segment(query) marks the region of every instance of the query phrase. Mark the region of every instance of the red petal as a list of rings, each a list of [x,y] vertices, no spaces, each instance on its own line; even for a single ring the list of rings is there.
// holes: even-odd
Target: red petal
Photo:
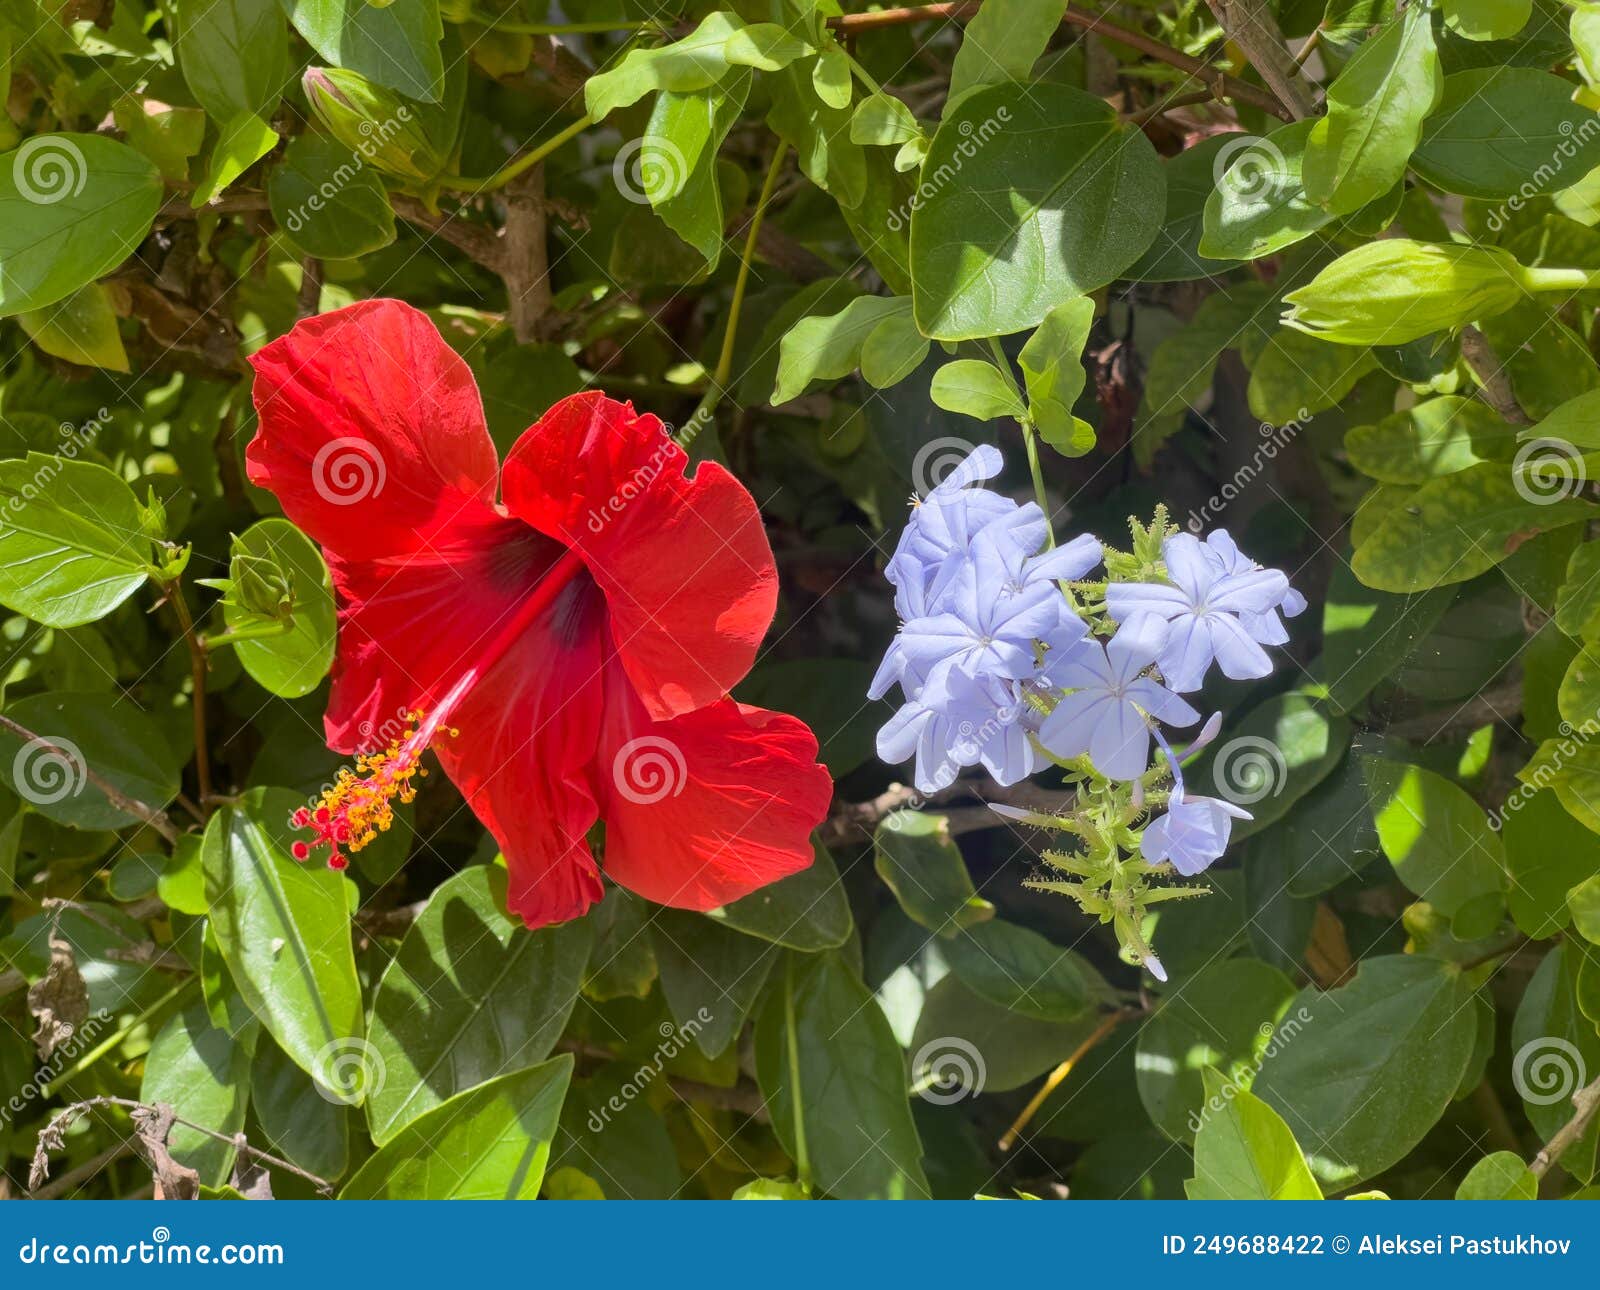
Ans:
[[[599,812],[589,783],[601,714],[601,596],[581,577],[561,593],[549,614],[527,631],[466,697],[451,720],[460,735],[441,739],[434,745],[443,768],[499,844],[509,866],[509,908],[533,928],[578,917],[603,894],[599,872],[585,838]]]
[[[790,716],[725,700],[669,721],[649,723],[634,701],[632,718],[616,715],[616,684],[610,685],[613,713],[601,742],[596,788],[606,823],[605,872],[614,881],[656,903],[703,911],[714,909],[808,866],[815,856],[809,834],[827,815],[833,786],[826,769],[816,763],[817,741],[805,724]]]
[[[249,479],[275,493],[288,516],[331,553],[352,559],[397,557],[448,541],[451,529],[493,511],[497,463],[472,374],[424,314],[396,300],[368,300],[303,322],[252,356],[259,427],[245,454]]]
[[[747,673],[774,614],[778,578],[757,507],[745,487],[716,463],[701,463],[692,481],[683,475],[688,457],[667,436],[660,422],[594,391],[562,399],[519,439],[505,463],[501,486],[506,507],[514,514],[580,552],[607,598],[614,640],[628,676],[653,719],[676,717],[722,698]]]

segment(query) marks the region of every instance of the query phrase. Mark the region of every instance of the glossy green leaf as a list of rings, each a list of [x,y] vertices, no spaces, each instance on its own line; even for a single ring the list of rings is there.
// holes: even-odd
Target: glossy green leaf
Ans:
[[[1042,439],[1064,455],[1080,456],[1094,445],[1095,429],[1072,412],[1088,378],[1082,357],[1094,319],[1095,303],[1086,297],[1071,300],[1049,312],[1017,355],[1023,374],[1029,414]]]
[[[1410,596],[1372,590],[1361,584],[1343,559],[1336,565],[1324,603],[1322,675],[1332,707],[1339,713],[1351,713],[1373,689],[1407,661],[1450,606],[1456,593],[1448,586]]]
[[[507,877],[503,868],[476,865],[439,884],[387,967],[374,993],[368,1035],[371,1062],[383,1075],[373,1080],[365,1104],[374,1141],[384,1144],[455,1095],[540,1062],[552,1051],[576,1002],[592,930],[584,920],[531,932],[505,910]]]
[[[1509,462],[1516,453],[1517,430],[1478,399],[1446,396],[1425,401],[1386,417],[1375,424],[1353,428],[1345,436],[1345,450],[1352,464],[1373,478],[1390,483],[1419,484],[1489,461]]]
[[[1233,1084],[1213,1069],[1203,1071],[1204,1098],[1216,1102],[1220,1108],[1205,1118],[1195,1140],[1195,1177],[1186,1184],[1187,1197],[1196,1200],[1321,1200],[1323,1195],[1289,1126],[1266,1102]]]
[[[849,939],[854,924],[837,867],[830,853],[819,844],[815,846],[815,862],[807,868],[706,915],[735,930],[804,952],[836,948]]]
[[[409,97],[429,103],[438,101],[443,93],[446,68],[441,49],[443,31],[438,0],[394,0],[381,6],[364,0],[278,0],[297,31],[327,63],[350,70]]]
[[[332,665],[335,637],[336,619],[331,583],[326,565],[317,549],[289,520],[270,518],[258,522],[234,540],[234,556],[267,562],[289,574],[291,595],[287,631],[239,641],[234,648],[243,667],[267,690],[284,698],[296,698],[315,690]],[[263,618],[240,604],[236,595],[224,600],[224,617],[230,632],[263,627]]]
[[[770,399],[774,405],[784,404],[801,394],[814,380],[836,380],[850,374],[861,362],[862,347],[877,326],[893,316],[910,316],[910,300],[896,297],[862,296],[850,302],[842,311],[831,315],[806,317],[797,322],[782,338],[776,383]]]
[[[981,420],[990,420],[1004,417],[1025,418],[1028,411],[1014,387],[991,361],[961,358],[945,364],[933,375],[929,396],[938,407]]]
[[[539,1193],[573,1066],[573,1056],[565,1054],[538,1065],[511,1073],[454,1096],[417,1119],[364,1163],[340,1195],[344,1199],[534,1199]]]
[[[1461,788],[1429,770],[1377,758],[1365,758],[1362,765],[1381,846],[1403,884],[1450,917],[1483,896],[1497,897],[1502,890],[1505,859],[1499,835],[1491,830],[1482,808]]]
[[[1520,1156],[1508,1151],[1499,1151],[1486,1156],[1475,1163],[1457,1188],[1455,1199],[1460,1200],[1533,1200],[1537,1198],[1538,1180]]]
[[[171,1017],[156,1034],[145,1057],[139,1098],[148,1104],[166,1103],[182,1118],[228,1137],[243,1130],[249,1097],[253,1032],[236,1039],[212,1024],[203,1003],[196,1001]],[[203,1184],[216,1187],[228,1178],[235,1156],[233,1145],[183,1125],[175,1125],[168,1142],[175,1161],[197,1171]]]
[[[691,1035],[700,1051],[709,1058],[719,1057],[734,1042],[751,1011],[779,953],[773,943],[729,929],[696,914],[665,908],[654,909],[649,932],[659,967],[661,988],[679,1031]]]
[[[1519,930],[1533,939],[1547,939],[1561,932],[1570,922],[1567,892],[1600,869],[1600,838],[1568,813],[1555,793],[1519,785],[1502,806],[1501,835],[1507,866],[1507,904]]]
[[[191,206],[198,211],[217,198],[257,162],[273,150],[279,144],[279,137],[269,122],[252,113],[240,113],[223,124],[211,153],[206,172],[191,199]]]
[[[350,1149],[350,1112],[341,1100],[331,1099],[268,1035],[258,1035],[249,1077],[251,1110],[273,1148],[291,1162],[326,1180],[341,1178],[348,1166]]]
[[[177,11],[176,53],[180,70],[195,98],[219,124],[243,113],[265,118],[272,116],[289,77],[288,34],[283,11],[276,0],[191,0]]]
[[[73,363],[118,372],[128,372],[129,363],[119,331],[117,318],[104,285],[94,283],[83,287],[48,308],[19,314],[17,321],[38,347],[46,353]]]
[[[972,991],[1008,1010],[1047,1021],[1062,1022],[1078,1019],[1088,1011],[1094,1000],[1094,972],[1080,957],[1028,928],[1001,920],[971,923],[939,946],[956,976]]]
[[[395,215],[380,177],[359,155],[328,135],[302,135],[293,140],[267,181],[267,192],[274,218],[290,239],[308,255],[329,259],[353,259],[385,247],[395,240]]]
[[[1576,985],[1583,959],[1573,952],[1576,945],[1558,945],[1547,953],[1524,990],[1510,1032],[1510,1062],[1513,1085],[1538,1138],[1547,1141],[1573,1117],[1572,1096],[1600,1071],[1600,1040],[1595,1023],[1580,1010]],[[1591,1120],[1581,1135],[1560,1155],[1559,1164],[1582,1182],[1595,1178],[1597,1146],[1600,1142],[1600,1123]]]
[[[48,307],[108,273],[130,255],[147,234],[164,197],[161,176],[153,163],[129,146],[97,134],[33,135],[17,149],[0,156],[0,317]]]
[[[880,878],[892,889],[902,909],[917,923],[947,939],[955,936],[961,929],[994,917],[994,905],[977,894],[960,852],[949,831],[947,818],[942,815],[901,809],[893,812],[878,826],[874,836],[875,867]]]
[[[351,907],[347,879],[316,862],[296,863],[288,850],[295,837],[288,818],[304,801],[285,789],[252,789],[213,815],[204,835],[202,860],[212,927],[231,976],[253,1012],[290,1057],[330,1094],[357,1105],[382,1077],[365,1037],[361,995],[352,948]]]
[[[1093,95],[1059,84],[1043,82],[1028,86],[1007,84],[979,88],[956,104],[940,124],[922,169],[922,186],[935,190],[912,211],[911,250],[916,320],[923,334],[949,341],[1007,334],[1035,326],[1056,306],[1108,283],[1134,263],[1156,237],[1164,210],[1164,175],[1153,149],[1140,131],[1121,126],[1111,108]]]
[[[965,92],[978,86],[1011,81],[1030,82],[1032,69],[1060,25],[1066,7],[1065,0],[990,0],[967,21],[951,70],[948,94],[952,104]]]

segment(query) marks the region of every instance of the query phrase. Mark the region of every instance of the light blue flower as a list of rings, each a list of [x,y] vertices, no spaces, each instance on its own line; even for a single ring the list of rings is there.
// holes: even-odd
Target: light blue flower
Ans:
[[[1257,568],[1231,572],[1224,568],[1222,556],[1190,534],[1181,533],[1165,539],[1162,550],[1171,584],[1111,582],[1106,593],[1108,611],[1118,622],[1149,614],[1166,621],[1169,626],[1156,658],[1166,684],[1179,693],[1199,689],[1213,660],[1232,680],[1253,679],[1269,675],[1273,665],[1249,627],[1262,631],[1266,616],[1288,600],[1288,580],[1281,572]]]
[[[950,786],[965,767],[981,764],[999,784],[1008,786],[1023,780],[1040,768],[1041,760],[1030,741],[1025,705],[1016,684],[989,678],[974,678],[955,671],[938,695],[937,706],[914,697],[878,732],[877,753],[884,762],[899,763],[914,757],[913,785],[920,793],[934,793]]]
[[[1306,609],[1307,601],[1301,593],[1286,585],[1283,597],[1277,605],[1259,614],[1242,612],[1238,615],[1241,623],[1254,640],[1263,645],[1285,645],[1291,637],[1278,615],[1280,611],[1284,617],[1295,617]],[[1258,571],[1263,567],[1242,552],[1225,529],[1218,529],[1207,535],[1206,544],[1209,553],[1215,556],[1224,572],[1230,574],[1240,574]]]
[[[1202,872],[1226,851],[1234,819],[1252,819],[1249,813],[1227,801],[1186,794],[1179,765],[1169,746],[1157,735],[1174,776],[1174,785],[1166,814],[1150,822],[1142,832],[1141,851],[1147,863],[1154,865],[1167,862],[1180,874],[1192,877]]]
[[[1150,765],[1150,717],[1177,726],[1189,726],[1200,719],[1199,711],[1142,672],[1153,660],[1166,632],[1165,624],[1153,615],[1138,615],[1125,622],[1106,646],[1087,640],[1047,667],[1049,683],[1068,691],[1041,724],[1040,742],[1055,755],[1066,760],[1087,753],[1094,766],[1110,779],[1133,780],[1143,775]]]

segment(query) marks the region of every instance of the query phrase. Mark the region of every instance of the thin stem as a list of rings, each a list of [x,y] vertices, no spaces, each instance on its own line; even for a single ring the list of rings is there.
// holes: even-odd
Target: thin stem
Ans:
[[[111,804],[125,813],[133,816],[156,831],[169,842],[176,842],[180,832],[164,812],[126,794],[86,764],[81,756],[68,751],[21,725],[8,716],[0,713],[0,728],[57,759],[65,766],[81,772],[84,779],[103,793]],[[0,983],[6,982],[6,976],[0,975]]]
[[[798,1040],[793,991],[793,956],[788,954],[785,958],[785,1023],[791,1106],[795,1138],[797,1181],[809,1192],[811,1185],[811,1175],[804,1119],[798,1048]]]
[[[1582,1136],[1600,1106],[1600,1077],[1574,1094],[1572,1102],[1576,1110],[1572,1118],[1546,1142],[1529,1166],[1529,1170],[1538,1178],[1543,1178],[1564,1151]]]
[[[178,620],[190,653],[193,688],[192,707],[197,782],[200,802],[204,805],[212,795],[206,716],[206,680],[208,665],[206,650],[197,633],[179,581],[175,580],[164,585],[164,590]]]
[[[1084,1057],[1119,1025],[1135,1014],[1134,1010],[1121,1010],[1107,1015],[1096,1028],[1049,1076],[998,1142],[999,1150],[1009,1151],[1048,1098]]]
[[[1043,475],[1038,443],[1037,429],[1030,416],[1017,418],[1023,434],[1027,458],[1034,487],[1036,501],[1046,521],[1046,549],[1052,549],[1056,543]],[[997,338],[989,337],[987,341],[993,360],[1021,403],[1026,406],[1026,396]]]
[[[721,349],[716,367],[706,390],[694,412],[677,436],[679,446],[688,449],[711,419],[724,394],[731,373],[738,326],[747,289],[755,249],[767,207],[771,199],[787,153],[787,145],[780,141],[769,164],[748,228],[731,301]]]
[[[208,653],[219,648],[235,645],[240,642],[278,637],[287,634],[293,630],[293,622],[289,618],[272,623],[266,623],[232,629],[216,635],[203,637],[201,641],[203,647]]]
[[[596,21],[552,24],[548,23],[507,22],[498,17],[473,11],[468,13],[468,22],[507,34],[549,35],[553,36],[621,32],[636,33],[661,29],[659,23],[647,22]]]
[[[586,113],[577,120],[540,145],[514,159],[494,174],[483,178],[472,178],[461,176],[446,176],[440,182],[442,187],[479,194],[498,190],[541,161],[596,122],[595,118]]]

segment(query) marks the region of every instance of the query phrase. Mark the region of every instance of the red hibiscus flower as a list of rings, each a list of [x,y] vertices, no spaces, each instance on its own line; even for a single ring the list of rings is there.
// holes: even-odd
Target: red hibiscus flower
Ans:
[[[367,755],[295,823],[314,832],[297,857],[324,848],[335,867],[389,823],[392,799],[409,800],[427,746],[499,843],[510,868],[510,908],[533,927],[577,917],[602,895],[600,873],[585,836],[597,819],[605,820],[604,870],[617,883],[658,903],[707,911],[808,865],[810,832],[826,813],[832,786],[809,728],[793,717],[733,702],[726,692],[747,674],[776,607],[777,575],[755,503],[745,488],[721,466],[705,462],[688,478],[686,457],[657,420],[593,391],[562,400],[524,433],[500,465],[469,369],[423,314],[395,300],[372,300],[306,321],[253,356],[259,429],[246,454],[249,478],[275,494],[289,517],[323,546],[340,604],[338,650],[325,726],[330,748]]]

